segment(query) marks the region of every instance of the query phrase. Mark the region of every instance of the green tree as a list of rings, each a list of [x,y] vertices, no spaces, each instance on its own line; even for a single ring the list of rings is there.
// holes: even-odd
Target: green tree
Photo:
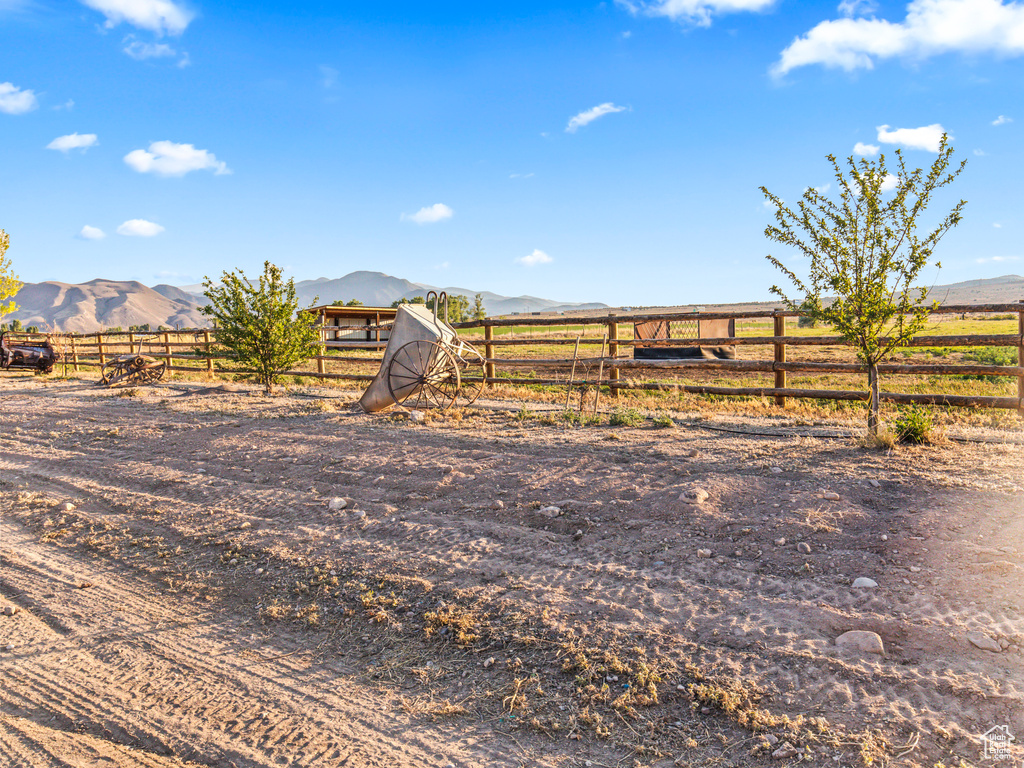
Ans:
[[[0,229],[0,318],[19,309],[18,305],[13,301],[14,297],[24,285],[11,271],[11,263],[6,254],[10,243],[9,236],[4,230]]]
[[[425,305],[427,300],[422,296],[416,296],[411,299],[403,298],[392,302],[391,307],[396,308],[401,305],[406,304],[412,304]]]
[[[486,310],[483,304],[482,294],[476,293],[474,298],[474,302],[472,310],[472,319],[477,320],[483,320],[487,315]]]
[[[459,323],[469,319],[469,313],[470,303],[468,298],[464,295],[451,295],[447,296],[448,314],[447,319],[449,323]],[[426,300],[426,306],[433,311],[434,305],[434,299]],[[438,313],[440,317],[443,317],[443,306]]]
[[[918,274],[931,261],[937,243],[961,219],[965,201],[961,200],[923,238],[917,234],[918,221],[928,206],[934,193],[952,182],[963,171],[966,161],[949,170],[953,152],[944,134],[935,161],[927,172],[919,168],[908,172],[901,151],[896,149],[895,175],[887,168],[884,154],[876,161],[847,159],[848,168],[843,168],[832,154],[828,156],[839,189],[837,202],[811,187],[804,192],[794,211],[764,187],[760,189],[773,207],[776,223],[765,228],[767,239],[791,247],[810,260],[808,276],[802,279],[772,254],[766,258],[790,279],[800,296],[792,300],[776,285],[770,290],[791,308],[832,326],[857,349],[859,359],[867,366],[869,390],[868,431],[877,437],[879,422],[879,363],[897,347],[903,345],[922,330],[935,303],[927,302],[927,288],[917,286]]]
[[[257,371],[257,379],[270,394],[283,372],[312,355],[319,338],[315,315],[299,310],[293,278],[283,281],[281,269],[267,261],[264,265],[264,271],[255,284],[241,271],[224,273],[218,286],[208,276],[204,280],[204,294],[210,302],[200,310],[213,320],[217,328],[217,341],[229,358]]]
[[[343,300],[337,300],[332,302],[331,306],[347,306],[349,307],[364,306],[363,302],[362,302],[357,299],[352,299],[347,302]]]

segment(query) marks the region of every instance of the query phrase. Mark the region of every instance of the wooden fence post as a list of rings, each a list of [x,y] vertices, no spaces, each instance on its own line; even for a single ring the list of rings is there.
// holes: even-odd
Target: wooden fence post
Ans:
[[[214,372],[214,363],[211,350],[211,338],[209,330],[204,330],[204,348],[207,358],[207,372],[212,375]]]
[[[77,349],[75,337],[73,334],[70,338],[71,338],[71,350],[72,354],[73,368],[74,372],[79,372],[79,365]]]
[[[485,364],[485,379],[491,379],[495,378],[496,365],[492,362],[494,355],[494,346],[488,342],[493,341],[493,326],[487,323],[484,327],[485,349],[485,357],[489,360]],[[485,385],[491,388],[494,384],[489,382]]]
[[[786,318],[777,310],[773,317],[774,321],[774,337],[781,337],[785,336],[786,328]],[[784,343],[774,342],[774,359],[775,363],[785,363],[787,358],[786,355],[786,346]],[[778,389],[786,388],[787,384],[787,371],[776,368],[774,374],[774,387]],[[786,404],[786,397],[778,394],[775,398],[775,405],[785,408]]]
[[[1017,365],[1024,368],[1024,300],[1021,300],[1022,309],[1018,313],[1018,329],[1020,336],[1018,343],[1018,360]],[[1018,375],[1018,397],[1020,401],[1020,405],[1018,411],[1020,417],[1024,419],[1024,374]]]
[[[173,363],[171,356],[170,339],[170,333],[165,331],[164,336],[164,343],[166,359],[167,370],[171,370]]]
[[[99,360],[99,364],[101,369],[105,362],[104,349],[102,337],[102,333],[97,331],[97,344]]]
[[[608,325],[609,357],[613,359],[618,359],[618,325],[617,318],[610,316],[614,319],[609,320]],[[616,367],[612,367],[609,373],[609,380],[617,383],[620,377],[620,370]],[[616,399],[619,395],[618,388],[610,387],[610,396]]]

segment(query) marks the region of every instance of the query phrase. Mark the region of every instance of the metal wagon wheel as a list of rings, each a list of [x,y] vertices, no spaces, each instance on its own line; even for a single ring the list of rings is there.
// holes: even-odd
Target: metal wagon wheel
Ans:
[[[481,394],[486,384],[485,378],[486,374],[485,359],[483,355],[467,342],[461,342],[458,351],[458,362],[460,373],[460,381],[461,385],[458,396],[459,404],[464,407],[472,405]]]
[[[122,384],[129,385],[142,385],[154,383],[162,378],[166,370],[166,361],[139,355],[140,356],[117,358],[106,363],[101,370],[101,382],[109,387]]]
[[[162,360],[146,361],[142,367],[136,366],[129,378],[130,383],[139,384],[151,384],[161,380],[166,371],[167,365],[166,361]]]
[[[459,366],[454,356],[444,345],[424,340],[419,340],[405,344],[396,351],[389,364],[387,374],[388,389],[394,401],[413,409],[432,408],[447,409],[455,402],[460,386]]]

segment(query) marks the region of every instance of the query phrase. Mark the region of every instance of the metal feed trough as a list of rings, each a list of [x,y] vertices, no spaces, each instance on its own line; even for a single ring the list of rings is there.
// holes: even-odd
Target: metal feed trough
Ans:
[[[469,344],[459,339],[458,334],[447,321],[448,310],[446,293],[427,293],[428,302],[433,295],[433,312],[424,305],[404,304],[399,306],[379,371],[360,399],[360,404],[367,413],[377,412],[399,404],[415,409],[432,408],[447,409],[457,402],[464,407],[476,400],[484,386],[484,357]],[[443,307],[443,319],[438,317],[438,307]]]
[[[4,370],[17,369],[28,369],[44,373],[50,373],[61,356],[54,348],[48,339],[38,340],[15,340],[8,331],[0,334],[0,365]]]

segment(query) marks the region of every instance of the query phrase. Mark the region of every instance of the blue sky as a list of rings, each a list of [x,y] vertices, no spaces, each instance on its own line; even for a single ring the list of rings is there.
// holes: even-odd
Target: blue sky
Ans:
[[[788,0],[633,0],[629,2],[250,3],[242,6],[205,0],[0,0],[0,227],[9,231],[14,269],[24,281],[118,279],[187,284],[240,267],[253,274],[269,258],[299,280],[371,269],[427,283],[617,305],[762,300],[779,277],[763,256],[781,251],[762,236],[770,219],[759,185],[789,200],[831,181],[825,156],[902,149],[912,167],[931,164],[936,133],[946,130],[968,170],[935,201],[935,214],[966,198],[966,219],[939,246],[943,269],[925,277],[939,283],[1024,272],[1021,213],[1024,209],[1024,3],[972,0],[819,3]]]

